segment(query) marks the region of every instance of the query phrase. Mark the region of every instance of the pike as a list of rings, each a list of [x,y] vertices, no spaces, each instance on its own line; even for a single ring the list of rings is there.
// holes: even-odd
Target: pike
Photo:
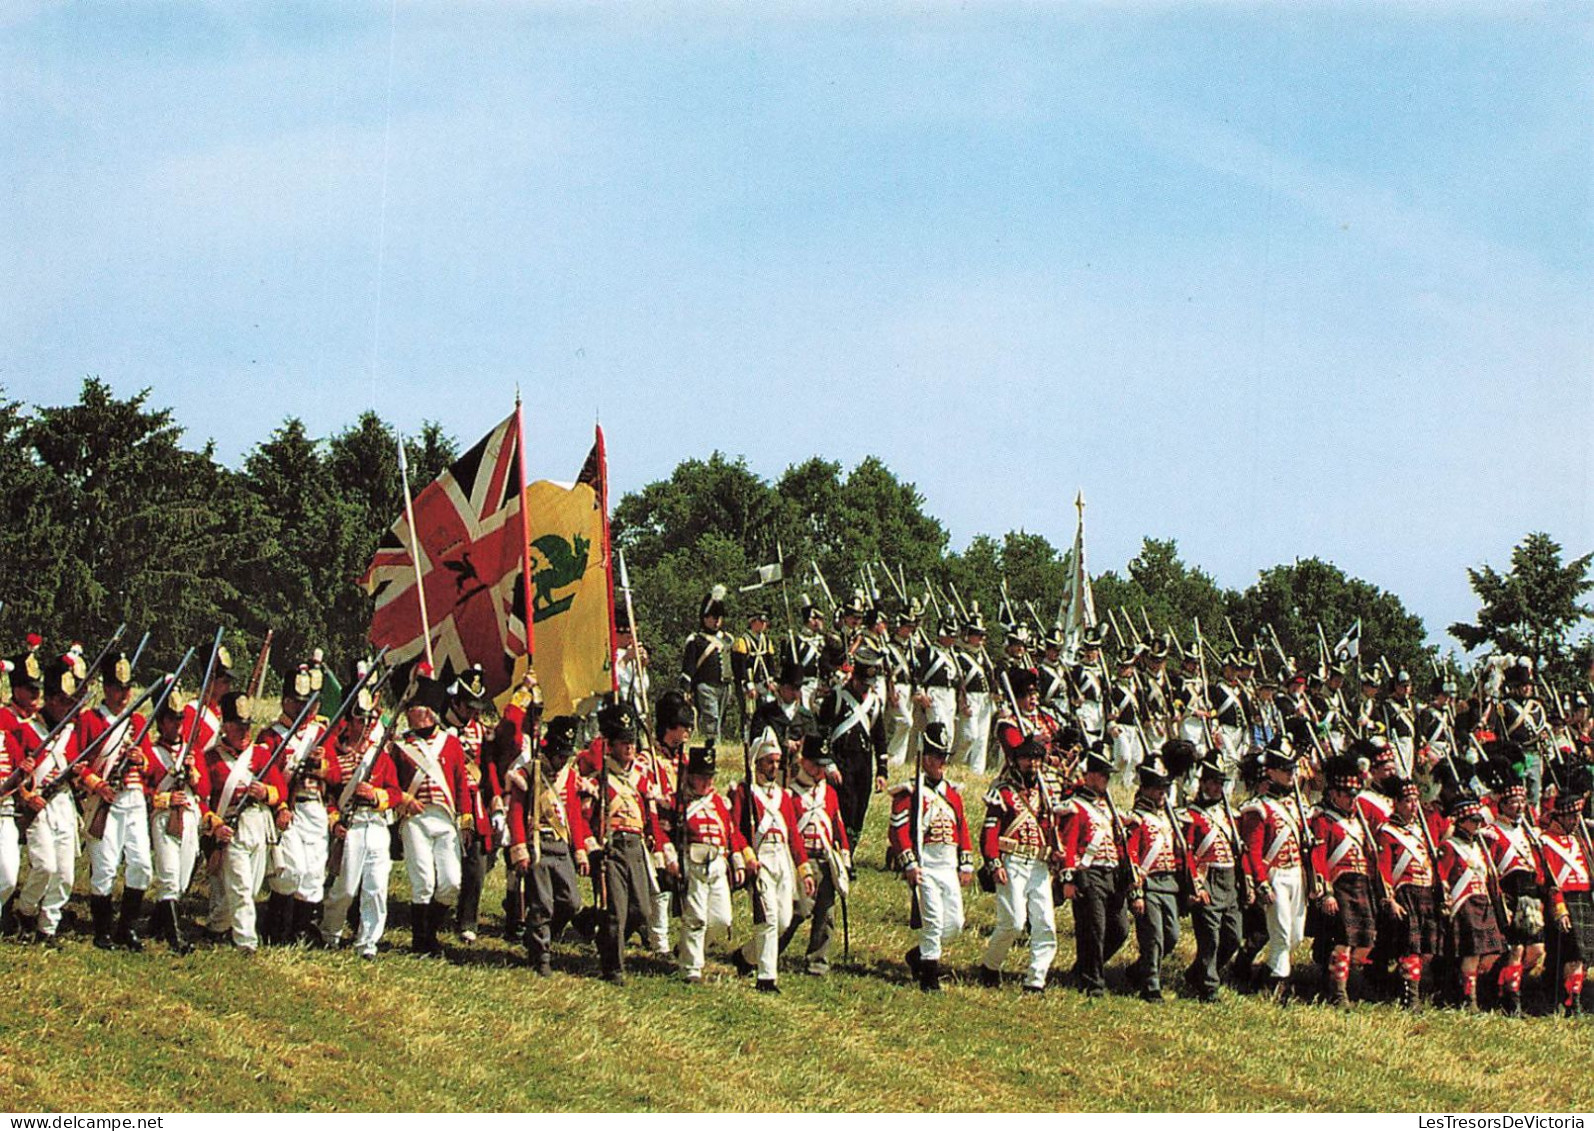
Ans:
[[[268,667],[274,633],[274,629],[268,628],[261,645],[249,682],[246,686],[247,692],[251,699],[259,698],[263,690],[265,677]]]
[[[632,641],[630,658],[634,674],[630,686],[632,705],[643,725],[642,729],[647,734],[652,734],[648,724],[646,699],[641,690],[642,667],[632,591],[624,550],[618,553],[620,588],[623,595],[627,626]],[[781,587],[784,595],[784,577]],[[791,614],[788,606],[788,619]]]

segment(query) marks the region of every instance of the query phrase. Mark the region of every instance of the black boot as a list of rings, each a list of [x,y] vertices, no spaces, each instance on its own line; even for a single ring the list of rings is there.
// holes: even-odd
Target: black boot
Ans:
[[[446,952],[444,945],[441,941],[439,935],[454,914],[454,909],[434,900],[432,904],[432,920],[429,935],[434,954],[440,957],[445,956]]]
[[[921,973],[922,960],[920,948],[916,946],[905,954],[904,959],[910,971],[915,977],[919,977]]]
[[[262,942],[267,945],[284,945],[291,927],[292,903],[292,896],[272,891],[260,920],[259,935]]]
[[[999,988],[1001,984],[1001,974],[999,970],[992,969],[980,962],[976,967],[981,985],[987,988]]]
[[[755,989],[762,993],[777,994],[781,993],[777,983],[774,979],[758,979],[755,984]]]
[[[431,937],[432,924],[431,903],[422,904],[412,903],[410,911],[412,941],[411,952],[417,956],[429,957],[434,954],[435,938]]]
[[[314,929],[317,905],[303,900],[293,900],[288,944],[297,946],[306,945],[319,936]]]
[[[505,940],[512,943],[521,941],[524,933],[524,907],[520,893],[512,889],[506,890],[503,903],[505,917],[504,934]]]
[[[89,901],[94,934],[93,941],[94,946],[103,950],[112,950],[115,946],[113,935],[115,912],[111,897],[107,895],[91,895]]]
[[[1499,1012],[1508,1017],[1519,1018],[1523,1016],[1520,990],[1502,989],[1499,998]]]
[[[146,892],[144,890],[124,888],[121,905],[120,916],[116,929],[114,943],[134,952],[142,952],[143,945],[137,931],[138,922]]]
[[[1402,1009],[1414,1013],[1419,1012],[1421,1007],[1420,998],[1420,985],[1417,980],[1401,979],[1401,987],[1400,1004]]]
[[[941,978],[941,965],[938,959],[921,959],[919,961],[918,977],[921,990],[927,992],[938,992],[942,989]]]
[[[16,896],[14,891],[0,907],[0,937],[9,937],[18,932],[20,924],[15,913],[15,906]]]

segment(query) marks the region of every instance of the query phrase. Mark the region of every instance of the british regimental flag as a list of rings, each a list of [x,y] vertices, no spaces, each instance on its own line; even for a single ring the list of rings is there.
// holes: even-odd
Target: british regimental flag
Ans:
[[[437,673],[442,678],[480,662],[490,695],[509,687],[515,659],[528,653],[530,640],[524,614],[523,580],[528,553],[524,512],[520,408],[413,498],[414,540],[407,515],[401,515],[382,540],[360,584],[376,599],[369,637],[374,646],[390,646],[390,661],[396,664],[424,657],[425,645],[417,579],[419,575]]]

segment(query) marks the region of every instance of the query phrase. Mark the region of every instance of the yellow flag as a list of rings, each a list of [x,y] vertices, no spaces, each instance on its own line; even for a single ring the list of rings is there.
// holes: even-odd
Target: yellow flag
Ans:
[[[588,481],[569,486],[545,480],[528,484],[523,503],[530,549],[529,574],[535,671],[542,690],[546,718],[577,713],[580,703],[612,690],[611,590],[606,555],[605,517],[601,495]]]

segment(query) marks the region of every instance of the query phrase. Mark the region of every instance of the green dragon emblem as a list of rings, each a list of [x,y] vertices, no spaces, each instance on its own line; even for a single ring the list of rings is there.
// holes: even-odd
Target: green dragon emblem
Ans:
[[[587,567],[591,541],[577,533],[569,541],[551,532],[531,542],[534,555],[532,578],[534,589],[532,602],[534,624],[567,611],[573,602],[575,594],[556,598],[556,591],[582,580]]]

